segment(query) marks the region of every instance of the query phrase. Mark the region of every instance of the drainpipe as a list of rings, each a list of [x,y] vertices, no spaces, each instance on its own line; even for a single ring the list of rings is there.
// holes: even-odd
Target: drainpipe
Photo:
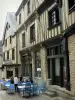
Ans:
[[[68,90],[70,90],[70,73],[69,60],[69,56],[68,45],[68,41],[66,36],[65,38],[65,47],[66,59],[66,75],[67,79],[66,88]]]

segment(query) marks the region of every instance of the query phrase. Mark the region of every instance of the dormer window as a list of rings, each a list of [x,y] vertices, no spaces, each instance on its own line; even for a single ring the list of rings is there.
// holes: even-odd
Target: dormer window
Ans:
[[[6,29],[7,31],[9,27],[8,28],[8,24],[7,22]]]
[[[10,45],[11,43],[11,35],[10,37]]]
[[[19,19],[19,24],[21,24],[21,14],[20,12]]]
[[[29,0],[27,4],[27,12],[29,15],[30,11],[30,0]]]

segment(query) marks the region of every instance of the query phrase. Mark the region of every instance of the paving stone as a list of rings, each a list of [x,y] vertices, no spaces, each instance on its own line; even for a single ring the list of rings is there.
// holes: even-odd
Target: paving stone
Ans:
[[[8,94],[4,91],[0,91],[0,100],[54,100],[48,96],[43,94],[44,95],[34,96],[35,97],[31,96],[30,98],[21,97],[17,94]]]

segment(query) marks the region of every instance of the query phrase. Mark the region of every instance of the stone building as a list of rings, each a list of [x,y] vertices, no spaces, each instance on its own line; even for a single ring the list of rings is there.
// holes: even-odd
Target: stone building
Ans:
[[[8,78],[12,76],[14,77],[16,74],[18,77],[19,71],[19,65],[21,64],[18,64],[17,57],[18,57],[17,54],[17,41],[16,43],[17,39],[15,34],[17,25],[16,20],[15,13],[8,12],[10,13],[7,13],[5,25],[4,29],[3,40],[3,65],[2,65],[4,69],[4,78]]]
[[[63,15],[62,18],[63,20],[62,21],[63,25],[62,23],[63,27],[64,39],[65,40],[67,45],[66,44],[67,49],[66,50],[67,52],[68,62],[67,66],[69,66],[70,76],[70,80],[69,84],[70,84],[71,91],[75,92],[75,13],[74,8],[75,10],[74,4],[75,6],[75,0],[63,0],[62,15]]]
[[[0,78],[1,80],[4,76],[4,72],[2,68],[3,60],[3,50],[2,41],[0,41]]]
[[[26,77],[31,77],[36,80],[40,85],[43,79],[46,83],[46,85],[50,85],[50,84],[54,85],[58,85],[65,88],[68,86],[67,90],[69,87],[68,85],[70,81],[69,73],[69,69],[68,62],[67,52],[63,51],[65,50],[65,45],[66,43],[64,38],[63,40],[64,33],[63,31],[64,27],[64,23],[62,22],[64,19],[64,14],[62,17],[63,12],[64,6],[63,7],[64,0],[60,0],[58,3],[58,0],[23,0],[16,13],[17,25],[17,30],[16,32],[18,39],[18,60],[19,63],[21,59],[21,74],[22,74]]]

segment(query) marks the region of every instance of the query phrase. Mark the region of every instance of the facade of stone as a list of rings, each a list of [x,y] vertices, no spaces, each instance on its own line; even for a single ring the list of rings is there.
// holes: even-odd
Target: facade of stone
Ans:
[[[70,83],[69,81],[71,91],[75,92],[75,82],[74,84],[75,76],[75,66],[74,68],[75,64],[74,62],[75,60],[75,55],[74,57],[75,53],[74,55],[75,47],[75,43],[74,42],[75,38],[74,40],[75,36],[74,34],[75,32],[75,14],[74,7],[75,1],[73,0],[74,1],[68,0],[61,0],[63,1],[62,14],[62,18],[63,20],[62,21],[64,37],[66,41],[67,46],[67,50],[65,51],[67,51],[68,61],[68,65],[66,66],[69,66],[70,78]]]
[[[3,60],[3,50],[2,41],[0,41],[0,78],[1,80],[4,76],[4,72],[2,68]]]

